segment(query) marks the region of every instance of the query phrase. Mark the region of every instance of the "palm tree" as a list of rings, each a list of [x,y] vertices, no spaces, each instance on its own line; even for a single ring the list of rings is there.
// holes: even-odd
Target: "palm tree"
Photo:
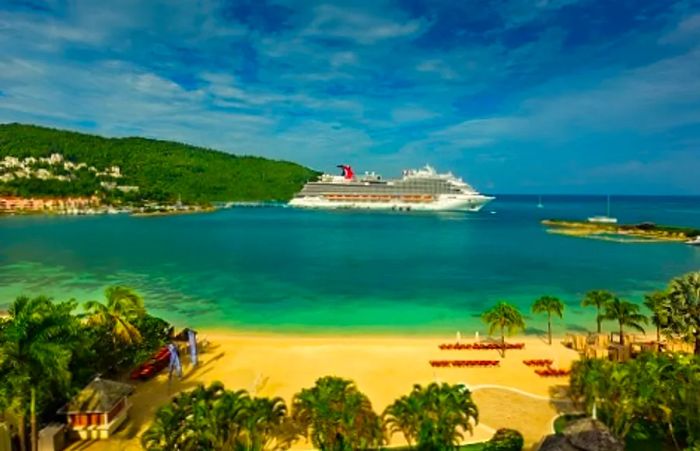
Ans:
[[[602,314],[608,302],[612,301],[614,295],[610,292],[606,290],[593,290],[586,293],[581,305],[585,307],[590,306],[596,306],[596,311],[597,333],[601,334],[601,325],[603,317]]]
[[[292,418],[311,441],[313,445],[323,451],[346,451],[378,447],[384,443],[384,432],[379,416],[374,412],[367,396],[360,392],[352,381],[336,377],[327,376],[317,380],[314,387],[304,389],[293,396],[292,411]]]
[[[232,391],[226,390],[220,382],[215,382],[207,387],[200,385],[191,391],[179,393],[170,403],[157,411],[153,422],[141,439],[142,446],[147,450],[154,451],[178,450],[193,451],[202,449],[215,450],[231,450],[262,451],[271,449],[280,450],[288,449],[296,436],[292,434],[287,434],[283,427],[289,422],[286,405],[281,398],[251,398],[245,390]]]
[[[542,296],[534,302],[532,309],[533,313],[547,313],[548,335],[549,346],[552,342],[551,318],[553,313],[561,319],[563,315],[564,305],[558,298],[550,296]]]
[[[75,303],[69,302],[55,304],[50,298],[40,296],[35,298],[18,297],[9,309],[9,320],[3,327],[2,341],[0,345],[0,373],[3,377],[5,402],[17,413],[21,449],[26,451],[25,419],[27,415],[27,403],[30,417],[32,450],[37,451],[37,405],[57,391],[65,395],[71,378],[69,368],[71,353],[68,344],[72,339],[76,326],[70,312],[76,307]],[[39,392],[40,399],[36,399]]]
[[[478,410],[472,399],[470,391],[462,384],[455,385],[432,383],[426,387],[415,385],[411,393],[398,399],[394,403],[387,407],[384,413],[385,422],[391,433],[402,432],[410,446],[416,441],[418,449],[427,451],[450,450],[458,449],[465,431],[472,433],[474,424],[478,424]]]
[[[501,301],[491,308],[482,314],[482,320],[489,325],[489,334],[493,334],[495,330],[500,330],[503,357],[505,357],[505,330],[511,335],[525,328],[523,317],[517,308],[505,301]]]
[[[668,293],[664,291],[655,291],[651,293],[645,294],[644,305],[650,310],[651,314],[650,319],[652,323],[656,328],[656,334],[657,350],[660,350],[661,346],[661,340],[660,335],[662,326],[666,324],[667,318],[665,307],[668,302]]]
[[[166,451],[180,449],[180,450],[195,449],[194,445],[186,446],[182,443],[182,430],[187,422],[187,416],[184,409],[180,408],[177,402],[179,398],[176,397],[171,404],[166,405],[158,409],[151,425],[144,433],[141,438],[141,443],[144,449],[151,451]]]
[[[668,323],[661,328],[669,333],[681,336],[694,344],[694,354],[700,357],[700,271],[696,271],[674,279],[670,282],[668,301],[664,308],[666,314],[668,318]]]
[[[676,449],[681,449],[684,445],[695,443],[700,437],[700,399],[697,395],[700,391],[700,359],[680,354],[654,353],[642,353],[636,358],[620,363],[599,359],[583,359],[573,363],[570,384],[570,392],[573,400],[589,411],[595,402],[601,420],[610,427],[612,432],[623,439],[636,424],[653,424],[665,427],[668,437],[674,444]]]
[[[271,442],[277,441],[278,446],[273,447],[278,450],[281,444],[289,437],[285,437],[282,431],[287,417],[287,407],[283,399],[279,397],[273,398],[255,398],[250,401],[248,408],[248,417],[245,423],[248,433],[248,449],[255,450],[261,450],[268,449]]]
[[[141,335],[134,322],[144,316],[146,312],[143,300],[137,293],[128,287],[120,286],[107,287],[105,291],[106,304],[103,304],[98,301],[89,301],[85,304],[85,308],[88,312],[88,319],[92,324],[105,325],[111,328],[115,340],[127,344],[139,343],[142,339]]]
[[[230,391],[224,389],[222,384],[217,382],[208,388],[207,392],[212,394],[204,397],[199,403],[195,427],[201,431],[207,431],[211,447],[218,450],[237,449],[243,446],[248,433],[246,426],[250,417],[250,397],[245,390]]]
[[[627,326],[644,333],[644,330],[641,324],[647,324],[647,319],[643,314],[639,313],[639,306],[630,302],[625,301],[615,297],[613,300],[606,304],[605,311],[603,316],[605,319],[617,321],[619,326],[620,344],[624,344],[624,327]]]
[[[423,418],[426,413],[423,409],[424,402],[419,396],[402,396],[389,406],[385,410],[383,414],[385,424],[390,436],[400,431],[404,436],[409,446],[412,447],[414,442],[418,440]]]

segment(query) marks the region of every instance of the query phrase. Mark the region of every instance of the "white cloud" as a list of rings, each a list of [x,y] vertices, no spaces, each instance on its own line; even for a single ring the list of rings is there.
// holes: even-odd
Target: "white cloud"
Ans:
[[[696,14],[683,19],[676,27],[675,29],[661,37],[660,42],[666,44],[679,44],[692,43],[697,44],[700,40],[700,14]]]
[[[416,70],[420,72],[426,72],[435,73],[439,75],[444,79],[450,80],[458,78],[458,73],[449,66],[445,61],[437,59],[429,59],[421,62],[417,65]]]
[[[330,58],[330,62],[331,66],[335,68],[346,65],[355,65],[358,61],[357,55],[353,52],[347,51],[342,52],[338,52],[333,54]]]
[[[629,70],[587,88],[526,99],[512,115],[497,117],[470,119],[429,133],[426,138],[413,143],[414,147],[435,148],[468,149],[515,141],[563,143],[567,140],[585,133],[595,132],[652,134],[686,125],[700,124],[700,60],[700,49],[695,49],[685,54],[662,60],[644,67]]]
[[[411,105],[407,105],[396,108],[392,110],[392,118],[394,122],[402,123],[415,122],[419,122],[431,119],[440,115],[434,111],[419,106]]]
[[[392,20],[376,15],[369,14],[360,9],[350,9],[327,4],[318,6],[314,9],[314,17],[310,23],[300,34],[304,36],[330,38],[342,38],[349,39],[361,44],[372,44],[382,40],[405,37],[417,34],[425,24],[418,20]]]
[[[471,163],[512,164],[515,153],[544,144],[574,158],[577,151],[566,147],[571,140],[605,135],[646,136],[663,146],[663,135],[675,128],[700,124],[700,54],[695,50],[635,69],[638,58],[627,57],[618,47],[585,46],[564,52],[569,32],[546,19],[571,0],[507,0],[493,9],[504,20],[477,42],[466,40],[455,47],[436,45],[421,37],[435,19],[408,17],[402,9],[382,3],[336,2],[295,9],[289,21],[294,26],[267,33],[221,15],[221,0],[185,2],[122,0],[119,8],[106,8],[102,2],[74,0],[58,15],[0,10],[0,121],[26,121],[73,128],[96,123],[90,130],[109,135],[140,135],[180,140],[236,152],[292,159],[324,169],[341,160],[370,161],[372,168],[398,170],[405,166],[430,162],[448,165],[467,157]],[[628,30],[630,56],[656,44],[648,56],[676,53],[697,45],[700,16],[685,15],[673,30]],[[543,23],[533,42],[508,47],[499,37],[539,18]],[[613,63],[595,53],[609,48],[619,53]],[[574,64],[568,74],[560,68],[577,58],[587,62],[587,68]],[[253,76],[243,77],[241,67],[249,65]],[[618,148],[601,138],[601,147]],[[244,56],[235,50],[244,47],[250,51]]]

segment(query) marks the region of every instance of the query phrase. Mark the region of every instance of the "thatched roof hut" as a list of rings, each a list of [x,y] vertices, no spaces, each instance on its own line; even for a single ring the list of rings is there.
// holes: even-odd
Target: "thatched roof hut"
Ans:
[[[68,403],[64,409],[66,413],[103,413],[108,412],[121,400],[132,393],[134,389],[131,385],[126,384],[104,379],[97,377],[84,388]]]
[[[126,419],[130,405],[127,398],[133,391],[133,386],[115,381],[102,379],[98,377],[93,380],[58,412],[67,414],[69,426],[83,439],[106,438]]]

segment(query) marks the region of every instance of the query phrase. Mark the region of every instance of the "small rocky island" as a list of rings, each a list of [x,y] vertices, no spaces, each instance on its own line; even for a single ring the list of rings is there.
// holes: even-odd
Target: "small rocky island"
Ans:
[[[547,232],[572,236],[622,242],[686,242],[700,235],[700,229],[685,227],[662,225],[646,222],[635,224],[623,224],[597,223],[585,221],[554,219],[542,220],[542,224],[548,227]]]

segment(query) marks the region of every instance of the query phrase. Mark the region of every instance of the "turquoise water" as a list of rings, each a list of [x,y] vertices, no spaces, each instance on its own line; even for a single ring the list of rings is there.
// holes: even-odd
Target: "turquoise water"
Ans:
[[[478,314],[497,300],[509,300],[528,313],[529,332],[536,333],[544,327],[543,318],[530,316],[529,305],[542,294],[558,295],[568,303],[565,319],[556,323],[556,330],[574,330],[593,325],[593,312],[579,307],[581,296],[590,289],[607,288],[638,302],[644,292],[663,287],[670,277],[700,268],[700,249],[676,243],[620,243],[548,234],[538,221],[547,217],[581,218],[605,212],[604,197],[543,197],[544,208],[538,210],[536,197],[501,196],[478,214],[419,214],[307,211],[285,208],[238,208],[210,214],[143,218],[123,216],[75,217],[0,217],[0,309],[18,294],[47,294],[59,299],[74,297],[82,301],[100,297],[105,285],[126,284],[142,292],[150,309],[177,324],[255,330],[426,333],[483,330]],[[671,198],[635,197],[612,199],[613,214],[624,222],[646,221],[700,227],[700,198]]]

